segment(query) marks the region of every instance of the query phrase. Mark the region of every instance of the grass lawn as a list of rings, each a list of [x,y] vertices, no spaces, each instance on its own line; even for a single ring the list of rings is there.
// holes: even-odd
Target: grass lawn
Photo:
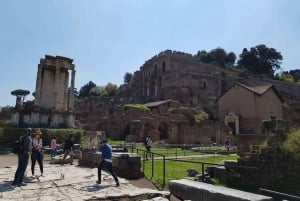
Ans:
[[[185,161],[189,160],[191,162],[170,161],[166,160],[165,165],[165,186],[167,186],[169,181],[169,180],[176,179],[180,179],[188,176],[186,171],[190,168],[192,168],[196,169],[200,174],[202,170],[202,164],[200,163],[194,163],[197,162],[210,163],[217,164],[224,160],[235,160],[239,157],[236,155],[226,155],[224,156],[216,156],[204,158],[185,159]],[[153,177],[151,178],[152,174],[152,162],[150,161],[145,161],[144,165],[144,170],[146,177],[150,179],[157,185],[162,188],[163,180],[163,161],[161,160],[155,160],[153,166]],[[204,166],[204,171],[207,166],[205,164]]]
[[[152,146],[151,148],[151,152],[153,152],[157,154],[165,155],[166,157],[175,156],[189,156],[206,154],[203,152],[207,151],[211,151],[209,152],[214,153],[224,149],[224,147],[222,146],[213,146],[215,147],[207,146],[203,146],[199,147],[198,151],[193,150],[189,148],[175,147],[168,147],[168,148],[161,146]],[[143,158],[144,151],[146,151],[145,146],[144,146],[141,144],[137,144],[136,143],[135,148],[137,148],[132,150]],[[132,151],[130,147],[128,148],[128,152],[130,152]]]

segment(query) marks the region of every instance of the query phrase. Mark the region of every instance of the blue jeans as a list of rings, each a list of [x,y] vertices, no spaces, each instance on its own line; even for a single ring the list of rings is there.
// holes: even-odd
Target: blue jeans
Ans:
[[[16,184],[22,183],[24,178],[24,176],[28,163],[29,158],[29,154],[27,153],[25,154],[18,154],[18,166],[15,174],[14,181],[13,183]]]

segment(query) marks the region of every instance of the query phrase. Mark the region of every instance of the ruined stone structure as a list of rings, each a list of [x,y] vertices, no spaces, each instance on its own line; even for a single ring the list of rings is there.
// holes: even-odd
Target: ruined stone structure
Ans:
[[[75,66],[72,59],[59,56],[52,56],[46,55],[45,58],[41,59],[38,68],[36,84],[35,98],[33,107],[22,109],[16,112],[12,116],[12,124],[19,126],[48,127],[58,128],[75,127],[75,118],[73,114],[74,108],[74,97],[75,75]]]
[[[128,86],[121,86],[122,91],[127,91],[128,102],[138,102],[143,103],[171,99],[180,101],[182,103],[190,105],[199,105],[210,106],[210,103],[214,104],[214,100],[220,96],[236,82],[240,82],[249,86],[273,84],[283,98],[291,98],[300,101],[300,85],[295,83],[289,83],[276,80],[265,77],[258,77],[234,68],[222,68],[216,65],[203,63],[197,58],[190,54],[176,51],[166,50],[153,57],[142,65],[139,70],[134,73],[133,77]]]
[[[265,85],[253,87],[249,87],[245,85],[241,84],[236,84],[218,99],[219,118],[223,124],[224,123],[232,128],[233,134],[262,134],[262,124],[263,120],[278,119],[282,120],[283,116],[282,109],[283,107],[281,98],[273,85]]]
[[[129,94],[129,101],[132,102],[143,102],[141,103],[171,99],[177,100],[184,104],[193,105],[210,105],[214,104],[215,99],[231,86],[231,83],[237,78],[233,78],[240,72],[233,69],[222,69],[215,65],[207,64],[200,62],[200,60],[190,54],[168,50],[165,51],[160,53],[149,60],[140,68],[140,70],[135,72],[128,88]]]
[[[217,100],[237,82],[251,87],[259,85],[263,85],[272,84],[284,101],[282,119],[300,120],[300,115],[296,114],[300,109],[300,85],[296,84],[283,82],[263,77],[258,77],[234,68],[226,67],[222,68],[216,65],[203,63],[197,58],[191,54],[175,51],[167,50],[160,53],[144,63],[139,70],[135,72],[131,81],[127,84],[120,86],[120,92],[111,100],[98,97],[93,97],[76,105],[77,114],[76,118],[85,129],[90,130],[104,130],[108,136],[117,139],[127,139],[131,141],[142,141],[144,137],[150,134],[157,140],[165,140],[170,143],[210,143],[212,139],[215,142],[220,143],[224,142],[226,135],[230,134],[230,128],[228,122],[233,122],[237,123],[236,128],[239,129],[239,124],[244,121],[233,121],[233,119],[239,117],[234,113],[232,117],[228,114],[220,118],[219,114]],[[206,122],[200,125],[191,125],[185,117],[178,115],[171,115],[166,113],[167,108],[175,106],[170,104],[169,100],[176,101],[186,107],[198,107],[209,113],[212,120]],[[122,110],[122,105],[128,103],[144,103],[151,108],[151,114],[140,113],[131,111],[127,114]],[[237,136],[233,141],[238,143],[243,140]],[[257,136],[257,141],[261,141],[261,136]],[[255,138],[252,132],[251,138]],[[227,120],[227,126],[224,124]]]
[[[86,130],[98,130],[105,131],[108,138],[115,139],[125,139],[129,142],[142,142],[149,134],[154,141],[165,141],[166,143],[177,144],[184,144],[182,143],[191,144],[210,144],[212,136],[216,138],[218,131],[220,135],[219,139],[224,138],[228,132],[224,127],[217,127],[213,120],[202,121],[204,122],[191,125],[188,119],[184,115],[178,114],[172,114],[165,112],[170,108],[182,106],[176,101],[163,101],[148,103],[147,105],[152,109],[150,113],[133,108],[127,109],[125,112],[123,108],[113,108],[113,106],[106,102],[106,99],[93,97],[75,105],[77,110],[81,110],[77,114],[76,118],[80,123],[80,127]]]
[[[141,169],[141,157],[135,153],[121,153],[120,154],[119,150],[114,147],[113,146],[112,165],[118,176],[129,179],[137,179],[145,176]],[[79,165],[83,166],[94,167],[98,167],[102,157],[102,153],[97,151],[94,147],[99,147],[100,143],[103,139],[106,139],[106,134],[102,131],[85,131],[84,141],[85,143],[83,147],[83,151],[81,156],[79,160]]]
[[[55,57],[47,55],[46,54],[45,58],[40,60],[38,67],[35,96],[35,106],[46,109],[49,109],[61,112],[73,111],[74,99],[75,75],[75,66],[76,65],[72,64],[73,60],[69,58],[58,56]],[[69,77],[69,71],[71,71],[71,83]],[[71,84],[69,87],[69,82]]]

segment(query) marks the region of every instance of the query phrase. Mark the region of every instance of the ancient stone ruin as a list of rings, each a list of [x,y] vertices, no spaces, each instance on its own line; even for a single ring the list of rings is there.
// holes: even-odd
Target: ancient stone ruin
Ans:
[[[75,127],[74,106],[75,69],[75,66],[72,59],[66,57],[56,56],[57,57],[46,55],[45,58],[41,59],[38,68],[36,84],[35,98],[33,106],[22,108],[13,113],[11,121],[12,125],[19,126],[45,127],[58,128],[70,128]]]
[[[118,152],[121,150],[113,146],[112,165],[114,169],[118,176],[128,179],[137,179],[145,176],[141,169],[141,158],[137,153]],[[85,131],[85,143],[83,147],[82,155],[79,160],[79,165],[83,166],[92,167],[98,167],[102,157],[102,153],[97,151],[97,146],[98,148],[101,140],[106,139],[106,134],[102,131]]]
[[[209,144],[213,142],[222,145],[228,135],[231,139],[232,144],[249,146],[251,144],[257,144],[265,140],[266,136],[262,129],[262,121],[273,118],[300,122],[299,110],[300,106],[300,85],[295,83],[289,83],[271,79],[267,77],[254,75],[236,68],[225,67],[204,63],[191,54],[169,50],[161,52],[145,62],[134,74],[130,82],[121,86],[118,94],[112,98],[92,97],[76,104],[76,119],[82,128],[89,130],[103,130],[111,139],[125,139],[131,142],[139,142],[149,135],[156,141],[161,141],[174,144]],[[245,97],[235,92],[232,97],[236,97],[220,112],[218,103],[221,97],[231,89],[236,82],[247,87],[258,89],[257,86],[272,86],[266,93],[260,94],[254,91],[256,102],[261,101],[263,110],[259,109],[254,115],[252,107],[244,107]],[[209,119],[196,124],[190,121],[184,115],[168,113],[168,109],[181,107],[200,108],[209,115]],[[152,110],[149,114],[131,110],[124,111],[122,106],[128,103],[142,103]],[[266,95],[271,94],[273,87],[276,97],[267,99]],[[243,110],[235,110],[236,105],[241,105]],[[275,102],[265,107],[264,102]],[[281,97],[284,102],[280,102]],[[278,112],[281,107],[282,111]]]

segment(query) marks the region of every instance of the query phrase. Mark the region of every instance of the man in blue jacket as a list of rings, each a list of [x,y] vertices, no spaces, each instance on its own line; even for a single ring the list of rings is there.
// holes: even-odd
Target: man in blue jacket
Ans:
[[[13,183],[13,185],[24,186],[27,184],[23,182],[25,172],[28,164],[29,156],[31,152],[32,148],[32,142],[31,135],[32,129],[30,128],[26,128],[24,134],[20,137],[21,145],[20,152],[18,155],[18,166],[15,175]]]
[[[105,139],[100,143],[100,147],[98,149],[101,153],[102,151],[102,159],[98,167],[98,179],[96,182],[97,184],[101,184],[101,170],[105,167],[107,168],[110,173],[113,177],[116,183],[117,188],[120,185],[119,182],[118,178],[116,174],[113,170],[112,165],[112,147],[108,144],[106,139]]]

